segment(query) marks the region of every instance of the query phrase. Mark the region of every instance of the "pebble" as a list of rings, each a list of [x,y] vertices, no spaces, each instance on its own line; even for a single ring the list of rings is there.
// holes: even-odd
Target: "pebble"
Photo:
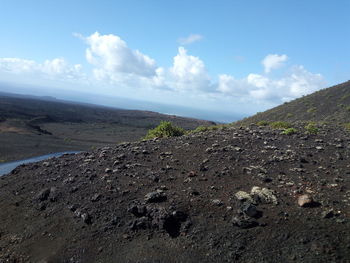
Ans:
[[[223,204],[223,202],[222,201],[218,199],[215,199],[211,201],[214,205],[218,206],[222,206]]]

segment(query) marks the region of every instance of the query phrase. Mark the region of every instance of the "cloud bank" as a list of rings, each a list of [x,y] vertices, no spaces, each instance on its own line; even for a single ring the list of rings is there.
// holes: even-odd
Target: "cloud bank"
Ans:
[[[79,35],[86,45],[85,55],[86,61],[92,68],[91,70],[84,69],[80,64],[70,64],[63,58],[56,58],[42,62],[17,58],[0,58],[0,72],[10,73],[16,75],[32,75],[39,78],[71,81],[95,83],[95,87],[102,85],[108,85],[111,90],[115,89],[116,93],[122,89],[129,92],[131,97],[138,91],[144,90],[148,93],[152,92],[172,94],[177,96],[190,97],[200,96],[216,99],[218,107],[220,107],[220,100],[229,98],[232,102],[239,101],[256,103],[265,102],[277,104],[286,101],[308,94],[326,86],[326,81],[322,75],[310,72],[301,65],[285,66],[288,56],[284,54],[267,54],[262,60],[262,72],[252,72],[240,79],[232,75],[224,73],[211,77],[204,62],[198,57],[192,55],[181,45],[172,59],[172,64],[169,68],[159,66],[154,59],[138,50],[131,49],[123,39],[114,34],[104,35],[97,32],[85,37]],[[192,43],[201,39],[201,35],[191,35],[180,40],[183,45]]]
[[[35,62],[37,61],[18,58],[0,58],[0,72],[11,73],[19,75],[24,74],[46,78],[53,79],[64,79],[69,80],[82,78],[84,74],[81,72],[82,67],[80,64],[70,65],[65,59],[61,58],[57,58],[50,60],[46,60],[42,63]]]

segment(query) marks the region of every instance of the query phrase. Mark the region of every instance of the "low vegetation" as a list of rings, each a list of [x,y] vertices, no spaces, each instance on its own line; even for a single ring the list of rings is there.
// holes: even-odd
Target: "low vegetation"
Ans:
[[[287,135],[291,135],[297,133],[297,129],[293,128],[290,128],[286,129],[281,133]]]
[[[309,134],[317,134],[319,132],[319,128],[317,126],[315,122],[309,122],[305,127],[306,132]]]
[[[317,109],[316,107],[312,107],[308,109],[307,112],[310,113],[314,113],[318,110]]]
[[[291,128],[291,124],[289,122],[279,121],[275,121],[277,122],[272,122],[270,125],[271,128],[276,129],[286,129]]]
[[[260,126],[268,126],[269,124],[269,122],[267,121],[261,121],[257,122],[257,125]]]
[[[161,122],[156,128],[152,129],[150,129],[144,139],[163,138],[170,137],[181,136],[185,134],[186,132],[183,128],[176,126],[174,126],[171,122],[165,121],[161,121]]]
[[[204,126],[199,126],[195,129],[190,132],[192,133],[196,133],[209,131],[220,130],[228,128],[231,125],[227,124],[220,124],[220,125]]]

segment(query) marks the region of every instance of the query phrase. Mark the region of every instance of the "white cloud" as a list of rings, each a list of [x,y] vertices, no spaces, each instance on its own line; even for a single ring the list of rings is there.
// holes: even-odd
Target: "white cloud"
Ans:
[[[187,37],[183,37],[178,39],[178,42],[182,45],[186,45],[199,41],[203,39],[203,36],[198,34],[191,34]]]
[[[97,32],[85,38],[85,39],[89,46],[86,50],[86,58],[88,62],[96,67],[95,73],[98,78],[107,77],[114,79],[118,78],[121,73],[147,77],[155,75],[156,67],[155,61],[148,56],[143,54],[139,51],[130,49],[125,42],[119,37],[115,35],[101,35]]]
[[[18,58],[0,58],[0,70],[5,72],[12,73],[17,73],[32,72],[33,70],[37,70],[38,65],[37,65],[35,61],[31,60],[27,60]]]
[[[246,81],[237,79],[236,80],[233,76],[225,74],[220,74],[218,80],[217,89],[220,93],[224,94],[228,94],[231,96],[236,97],[245,96],[247,93],[246,87],[247,87]]]
[[[103,87],[118,94],[135,96],[134,90],[138,88],[138,94],[144,94],[152,98],[156,93],[178,98],[182,97],[189,102],[192,97],[204,97],[219,101],[225,99],[235,101],[241,101],[253,103],[278,103],[308,94],[326,86],[326,82],[322,75],[310,72],[302,66],[285,67],[279,78],[272,74],[268,74],[271,70],[280,68],[287,59],[287,55],[270,54],[266,56],[262,62],[264,66],[265,73],[251,73],[240,79],[228,74],[219,74],[217,83],[213,83],[204,63],[200,58],[189,54],[185,47],[179,47],[177,53],[173,58],[173,63],[169,68],[157,67],[155,60],[137,50],[130,49],[125,41],[115,35],[101,35],[97,32],[87,37],[74,34],[87,43],[86,59],[93,67],[91,72],[86,74],[79,64],[74,65],[70,64],[63,58],[57,58],[40,63],[35,61],[17,58],[0,58],[0,73],[4,72],[12,74],[14,79],[24,76],[40,83],[40,79],[56,81],[68,80],[70,84],[73,80],[82,87]]]
[[[217,89],[218,91],[228,95],[245,99],[252,100],[270,101],[276,103],[290,100],[301,96],[306,95],[325,87],[326,86],[326,82],[322,75],[309,72],[302,66],[293,66],[286,75],[280,78],[270,78],[266,76],[252,73],[243,79],[237,80],[229,75],[220,75]]]
[[[56,77],[67,79],[78,79],[82,77],[81,68],[81,64],[71,65],[64,59],[62,58],[56,58],[52,60],[47,60],[42,63],[39,63],[33,60],[29,60],[17,58],[0,58],[0,70],[7,73],[22,74],[26,74],[39,75],[45,78],[58,78]]]
[[[288,58],[287,55],[269,54],[262,60],[262,65],[263,63],[265,73],[267,73],[271,72],[271,70],[280,68],[283,64]]]
[[[183,90],[207,90],[211,87],[210,83],[210,79],[205,66],[204,62],[197,57],[187,54],[187,50],[183,47],[179,47],[178,54],[174,57],[173,62],[173,66],[169,70],[172,84],[171,85],[174,89]]]
[[[131,50],[121,38],[115,35],[102,35],[95,33],[90,36],[85,38],[86,42],[89,46],[86,51],[86,60],[94,66],[93,75],[99,81],[107,80],[114,85],[119,87],[146,88],[144,87],[180,91],[209,90],[212,86],[204,62],[197,57],[188,54],[184,47],[179,47],[177,55],[173,59],[173,65],[169,68],[156,67],[156,64],[154,60],[138,51]]]

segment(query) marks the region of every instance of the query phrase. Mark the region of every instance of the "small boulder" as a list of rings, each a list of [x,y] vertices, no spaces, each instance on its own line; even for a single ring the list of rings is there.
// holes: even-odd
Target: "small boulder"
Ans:
[[[335,216],[334,211],[335,210],[332,209],[324,211],[322,213],[322,218],[329,219],[327,218],[331,218]]]
[[[101,195],[97,193],[95,194],[91,197],[91,201],[94,202],[98,201],[101,197]]]
[[[164,192],[160,191],[154,191],[156,192],[151,192],[145,195],[145,201],[148,203],[156,203],[165,201],[167,198],[167,197]]]
[[[252,197],[246,192],[244,191],[238,191],[235,195],[236,198],[241,201],[246,201],[252,203],[253,201]]]
[[[306,194],[305,194],[303,195],[302,195],[298,197],[298,201],[297,201],[299,206],[302,207],[310,207],[314,205],[314,201],[312,197],[310,195]]]
[[[132,213],[133,215],[137,217],[141,217],[146,216],[147,212],[147,208],[143,205],[135,204],[131,204],[128,209],[128,212]]]
[[[133,230],[146,229],[150,227],[150,223],[148,218],[146,217],[141,217],[131,221],[129,224],[130,229]]]
[[[246,218],[234,216],[232,219],[232,224],[240,228],[245,229],[251,228],[255,227],[259,225],[258,222],[249,218]]]
[[[275,192],[272,190],[267,188],[263,188],[256,186],[254,186],[251,190],[251,196],[256,197],[254,198],[258,199],[258,202],[269,204],[271,203],[277,205],[278,203],[276,195],[275,197]]]
[[[83,213],[80,215],[84,223],[89,224],[93,221],[90,220],[92,219],[90,215],[87,213]]]
[[[250,203],[246,203],[242,205],[241,209],[244,214],[250,217],[256,218],[261,217],[261,212],[257,210],[256,206]]]

